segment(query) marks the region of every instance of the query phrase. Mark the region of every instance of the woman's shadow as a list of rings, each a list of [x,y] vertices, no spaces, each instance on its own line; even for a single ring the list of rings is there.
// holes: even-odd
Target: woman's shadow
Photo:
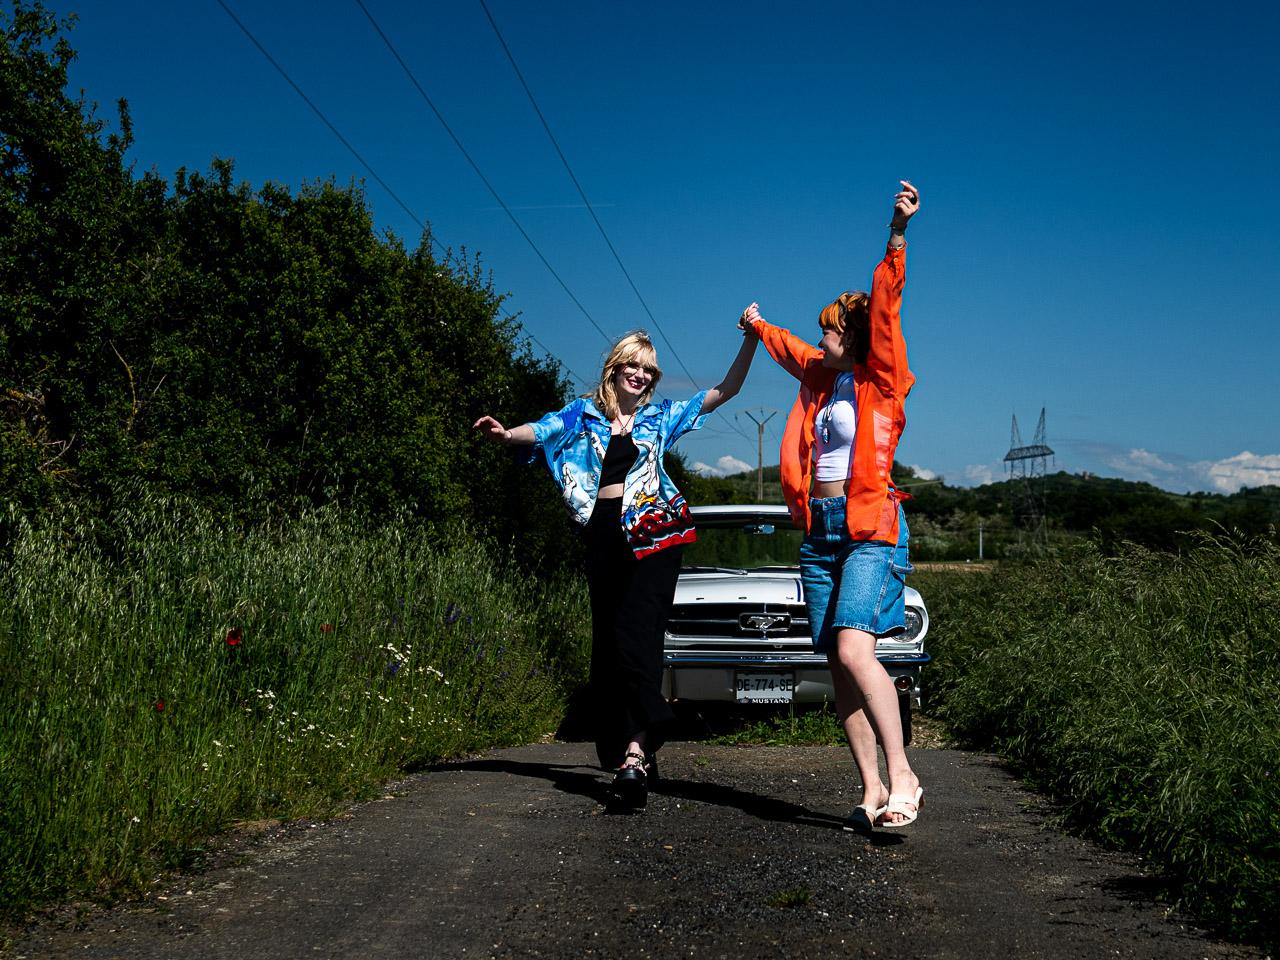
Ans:
[[[663,776],[656,779],[650,793],[691,802],[738,810],[747,815],[764,821],[790,823],[826,830],[844,831],[844,820],[833,815],[813,811],[803,805],[725,785]],[[610,779],[596,767],[579,764],[545,763],[495,758],[482,758],[468,761],[438,763],[420,767],[417,772],[438,772],[459,771],[482,772],[538,778],[548,781],[554,789],[586,798],[601,805],[607,814],[617,812],[611,807]],[[905,839],[901,835],[877,832],[865,836],[868,841],[879,846],[898,845]]]

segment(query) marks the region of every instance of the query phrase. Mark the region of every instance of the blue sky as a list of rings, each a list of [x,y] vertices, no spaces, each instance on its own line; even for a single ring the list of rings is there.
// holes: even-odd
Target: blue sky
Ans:
[[[1043,405],[1058,468],[1221,492],[1280,479],[1280,70],[1280,9],[1271,4],[1086,3],[1036,9],[1033,4],[634,4],[487,0],[490,10],[597,215],[676,353],[657,337],[668,396],[716,384],[737,349],[736,315],[754,299],[766,318],[815,339],[817,311],[844,289],[865,288],[881,251],[898,178],[914,180],[924,204],[910,231],[904,324],[916,378],[899,459],[962,484],[999,478],[1014,413],[1028,442]],[[72,84],[109,115],[118,96],[131,102],[136,170],[205,169],[213,156],[229,157],[249,183],[363,179],[378,224],[416,246],[419,228],[334,137],[214,1],[88,0],[78,12]],[[529,332],[584,379],[596,377],[606,345],[493,200],[353,0],[226,3],[441,243],[477,252]],[[364,2],[478,165],[597,324],[613,335],[651,323],[583,206],[478,3]],[[756,462],[755,427],[743,414],[778,411],[766,430],[765,461],[771,464],[796,385],[761,350],[743,393],[680,446],[692,461],[713,467]]]

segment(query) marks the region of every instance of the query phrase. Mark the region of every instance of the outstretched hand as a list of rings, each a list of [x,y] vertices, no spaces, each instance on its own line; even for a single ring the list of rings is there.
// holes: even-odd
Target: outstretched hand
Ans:
[[[758,304],[753,302],[747,308],[743,310],[738,322],[738,328],[743,331],[747,336],[759,339],[759,334],[755,327],[755,322],[764,320],[758,309]]]
[[[489,416],[483,416],[473,424],[473,429],[481,430],[486,439],[494,442],[505,443],[508,437],[508,432],[499,421]]]
[[[900,181],[902,189],[895,195],[894,209],[891,226],[900,232],[905,229],[909,220],[919,211],[920,199],[919,191],[908,181]]]

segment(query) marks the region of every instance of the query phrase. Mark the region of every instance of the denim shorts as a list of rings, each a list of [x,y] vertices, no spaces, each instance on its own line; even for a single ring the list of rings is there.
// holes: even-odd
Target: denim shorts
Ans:
[[[899,538],[896,546],[876,541],[855,541],[850,538],[845,525],[846,497],[810,499],[811,527],[801,546],[800,564],[811,633],[815,652],[835,652],[837,631],[850,627],[880,637],[901,632],[905,626],[904,598],[905,578],[912,570],[908,555],[909,534],[905,518],[899,505]]]

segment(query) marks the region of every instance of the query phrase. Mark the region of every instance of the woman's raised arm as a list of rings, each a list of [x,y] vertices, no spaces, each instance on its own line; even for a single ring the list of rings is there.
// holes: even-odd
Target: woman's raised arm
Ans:
[[[758,306],[753,304],[743,312],[737,324],[743,332],[743,339],[738,353],[720,384],[708,390],[703,402],[701,412],[704,414],[709,413],[737,394],[741,388],[753,359],[759,338],[749,316]],[[758,312],[754,315],[758,318]]]
[[[891,219],[890,228],[889,246],[895,249],[905,246],[905,231],[909,221],[919,209],[920,203],[919,191],[908,181],[900,181],[902,189],[895,195],[894,213]]]
[[[905,343],[901,328],[900,311],[905,275],[905,232],[908,222],[921,206],[919,192],[909,181],[900,181],[902,189],[895,195],[887,254],[875,270],[870,297],[869,340],[866,369],[883,395],[905,398],[915,381],[908,367]]]
[[[743,313],[738,326],[745,330],[749,329],[758,337],[774,360],[796,379],[802,379],[806,365],[821,355],[821,351],[782,328],[772,325],[760,315],[757,304],[753,303]]]

